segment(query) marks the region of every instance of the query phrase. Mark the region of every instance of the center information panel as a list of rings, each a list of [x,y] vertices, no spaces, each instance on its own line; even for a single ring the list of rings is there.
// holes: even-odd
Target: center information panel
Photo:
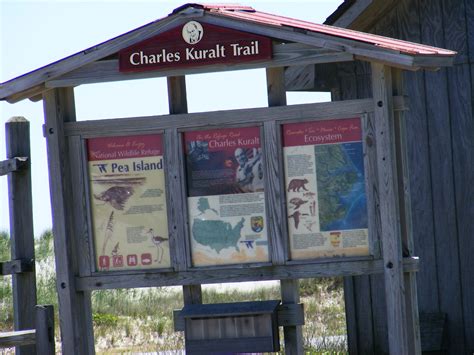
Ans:
[[[264,176],[259,127],[245,127],[185,132],[184,137],[186,158],[189,220],[193,266],[200,266],[262,262],[269,261],[267,229],[265,219]]]

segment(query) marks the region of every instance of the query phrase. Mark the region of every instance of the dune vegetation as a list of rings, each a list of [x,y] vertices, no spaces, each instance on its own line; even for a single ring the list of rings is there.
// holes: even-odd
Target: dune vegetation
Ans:
[[[173,310],[183,308],[181,287],[167,287],[161,288],[121,289],[97,291],[92,292],[94,334],[97,354],[138,353],[136,352],[184,354],[184,336],[182,332],[175,332],[173,324]],[[342,280],[338,278],[329,279],[309,279],[300,281],[301,300],[305,308],[305,324],[303,328],[304,345],[307,354],[347,354],[346,332]],[[35,243],[38,304],[53,304],[55,309],[56,341],[56,350],[60,351],[58,308],[55,279],[53,237],[51,232],[47,231],[37,238]],[[233,302],[280,299],[278,283],[259,287],[257,282],[255,287],[250,289],[207,287],[203,287],[203,303]],[[13,330],[13,320],[11,276],[0,277],[0,331]],[[2,232],[0,236],[0,261],[10,260],[9,234]],[[0,349],[0,354],[14,353],[12,349]]]

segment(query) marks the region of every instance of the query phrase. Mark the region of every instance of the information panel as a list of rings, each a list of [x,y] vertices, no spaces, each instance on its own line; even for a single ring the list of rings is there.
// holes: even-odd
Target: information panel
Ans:
[[[199,266],[263,262],[269,261],[264,192],[264,176],[259,127],[247,127],[185,132],[184,137],[186,157],[189,219],[193,266]]]
[[[368,228],[367,201],[365,187],[361,123],[359,118],[352,118],[289,124],[283,125],[283,137],[286,197],[291,259],[295,260],[322,257],[368,255]]]
[[[163,161],[162,134],[145,135],[93,138],[87,140],[87,146],[93,231],[97,270],[102,271],[153,268],[170,268],[170,259]]]

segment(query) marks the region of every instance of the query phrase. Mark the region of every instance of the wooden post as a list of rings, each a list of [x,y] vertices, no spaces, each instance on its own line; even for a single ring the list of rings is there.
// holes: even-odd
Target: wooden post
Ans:
[[[408,340],[413,329],[407,330],[408,323],[406,301],[406,293],[405,286],[402,261],[402,228],[400,224],[400,214],[399,177],[397,169],[397,161],[395,131],[395,123],[392,99],[393,95],[391,68],[377,63],[372,63],[372,82],[375,111],[376,137],[377,163],[379,186],[382,242],[382,253],[385,267],[384,272],[389,348],[390,354],[413,354],[417,352],[411,343],[411,348]]]
[[[36,305],[36,354],[43,355],[55,355],[54,323],[54,309],[52,305]]]
[[[270,107],[275,106],[286,106],[286,99],[284,67],[278,67],[276,68],[267,68],[266,72],[267,80],[267,84],[268,104]],[[302,326],[285,326],[284,329],[285,354],[289,355],[298,354],[303,354],[303,349]],[[282,304],[296,304],[300,302],[299,293],[299,281],[296,279],[280,280]]]
[[[34,241],[32,207],[30,145],[29,123],[24,117],[13,117],[6,124],[6,147],[7,159],[18,157],[28,157],[27,164],[21,169],[8,175],[9,210],[10,220],[11,255],[12,261],[21,260],[34,261]],[[34,308],[36,304],[36,281],[33,262],[33,269],[27,272],[14,273],[12,277],[13,295],[14,330],[34,329]],[[34,345],[16,346],[16,354],[27,354],[34,352]]]
[[[398,189],[400,213],[402,252],[403,257],[414,256],[414,245],[412,228],[411,207],[408,164],[408,159],[406,149],[406,128],[404,112],[399,110],[395,115],[394,127],[395,133],[396,160]],[[421,353],[421,343],[419,325],[419,318],[417,292],[416,278],[416,274],[408,272],[404,274],[405,298],[405,303],[407,315],[407,325],[406,323],[408,347],[417,355]],[[401,96],[404,94],[402,70],[396,68],[392,68],[392,86],[394,95]]]
[[[188,112],[186,90],[186,85],[185,76],[181,76],[177,77],[167,77],[169,110],[170,114],[182,114]],[[202,292],[201,285],[189,285],[187,286],[183,286],[183,297],[184,305],[193,304],[202,304]],[[184,238],[185,234],[183,229],[179,238]],[[185,262],[181,259],[181,263]]]
[[[72,88],[62,88],[48,91],[43,94],[45,121],[45,134],[47,142],[51,200],[53,220],[53,229],[57,280],[62,348],[63,354],[94,354],[94,346],[90,292],[77,291],[75,285],[75,277],[78,273],[75,244],[74,225],[72,213],[74,209],[71,205],[72,188],[68,147],[64,132],[64,122],[75,122],[75,114],[74,93]]]

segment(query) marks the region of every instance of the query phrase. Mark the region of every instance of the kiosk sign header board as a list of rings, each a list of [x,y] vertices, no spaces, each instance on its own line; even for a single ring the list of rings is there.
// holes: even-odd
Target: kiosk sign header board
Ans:
[[[119,71],[124,72],[136,72],[152,70],[195,67],[199,66],[221,64],[233,64],[269,60],[272,56],[272,40],[266,37],[234,30],[196,21],[190,21],[182,25],[120,51],[119,56]]]

